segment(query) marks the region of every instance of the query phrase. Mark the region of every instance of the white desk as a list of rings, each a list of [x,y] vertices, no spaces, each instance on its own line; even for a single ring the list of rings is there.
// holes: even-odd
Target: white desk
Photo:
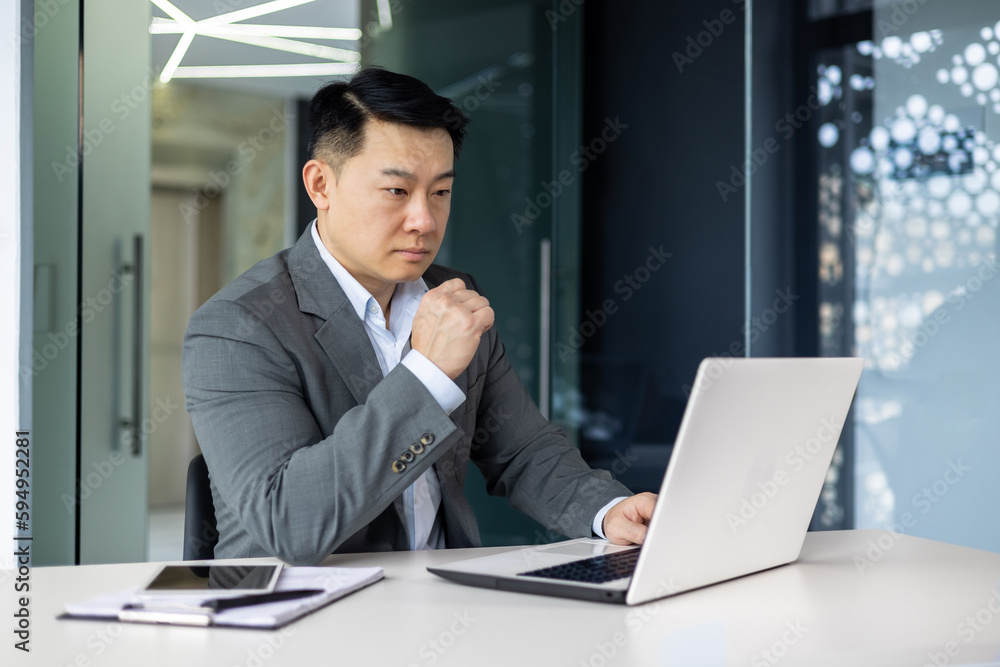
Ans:
[[[157,564],[38,568],[32,571],[32,655],[11,649],[11,579],[3,582],[4,638],[0,663],[62,667],[68,665],[270,667],[281,665],[476,666],[553,665],[607,667],[642,665],[835,665],[839,667],[914,665],[943,664],[995,663],[1000,657],[1000,555],[911,537],[894,540],[884,530],[809,534],[798,563],[635,608],[471,588],[451,583],[427,573],[424,567],[495,549],[331,556],[325,564],[343,566],[381,565],[386,579],[290,625],[280,634],[245,630],[189,628],[55,620],[66,602],[141,583]],[[857,561],[880,539],[891,547],[860,574]]]

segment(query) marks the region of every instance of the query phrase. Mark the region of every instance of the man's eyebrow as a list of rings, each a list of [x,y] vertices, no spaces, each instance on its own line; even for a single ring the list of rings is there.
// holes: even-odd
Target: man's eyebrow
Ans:
[[[383,175],[403,178],[409,180],[416,180],[416,176],[414,174],[403,169],[390,167],[381,169],[380,173]]]
[[[400,168],[388,167],[380,170],[380,173],[385,176],[398,177],[413,181],[418,179],[413,173]],[[443,179],[455,177],[455,169],[451,169],[438,175],[434,180],[435,182]]]

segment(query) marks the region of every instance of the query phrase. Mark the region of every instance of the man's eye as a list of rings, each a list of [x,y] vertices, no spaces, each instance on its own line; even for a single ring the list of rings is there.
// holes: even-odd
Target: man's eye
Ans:
[[[401,188],[388,188],[387,191],[391,194],[395,196],[401,196],[406,194],[405,190]]]
[[[437,191],[434,194],[441,197],[445,197],[451,194],[451,190],[449,189],[445,189]]]

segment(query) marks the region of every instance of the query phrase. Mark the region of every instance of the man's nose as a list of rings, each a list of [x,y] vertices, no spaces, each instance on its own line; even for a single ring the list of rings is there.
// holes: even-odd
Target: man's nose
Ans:
[[[432,233],[436,227],[436,224],[427,198],[422,196],[413,196],[407,210],[407,215],[405,223],[405,227],[406,231],[417,231],[422,234]]]

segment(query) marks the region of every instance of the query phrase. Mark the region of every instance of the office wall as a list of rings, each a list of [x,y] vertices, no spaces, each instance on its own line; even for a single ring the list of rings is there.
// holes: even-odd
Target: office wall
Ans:
[[[741,167],[744,144],[744,13],[742,3],[726,0],[619,3],[588,0],[585,9],[584,142],[595,140],[612,124],[622,130],[584,171],[581,328],[587,410],[600,413],[600,387],[625,386],[634,405],[605,405],[606,417],[630,438],[616,440],[632,447],[641,442],[661,446],[674,438],[686,398],[683,387],[692,383],[699,360],[711,354],[742,354],[745,295],[744,191],[738,186],[723,199],[717,182],[729,183],[732,170]],[[608,316],[590,337],[587,321],[599,320],[602,308]],[[557,332],[556,341],[572,345],[573,331]],[[656,269],[659,248],[671,255]]]

